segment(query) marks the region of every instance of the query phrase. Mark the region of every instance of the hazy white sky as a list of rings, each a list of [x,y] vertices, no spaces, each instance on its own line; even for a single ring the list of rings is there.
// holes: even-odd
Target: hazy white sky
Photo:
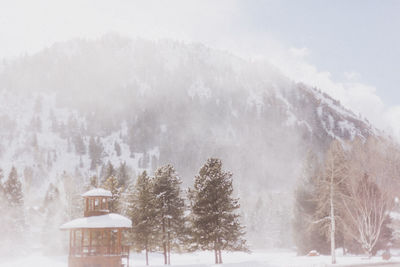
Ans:
[[[391,128],[400,138],[400,77],[398,73],[400,66],[400,1],[339,0],[335,1],[307,0],[299,1],[239,0],[148,0],[144,1],[126,0],[0,0],[0,57],[10,57],[37,51],[58,41],[64,41],[75,37],[94,38],[108,32],[116,32],[130,37],[159,38],[170,38],[187,42],[196,41],[214,47],[230,51],[245,57],[264,58],[272,62],[293,79],[317,86],[326,91],[357,112],[361,112],[381,128]]]

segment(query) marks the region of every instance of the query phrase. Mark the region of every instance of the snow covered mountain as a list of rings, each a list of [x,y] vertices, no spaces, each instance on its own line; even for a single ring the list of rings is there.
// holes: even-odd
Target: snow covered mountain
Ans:
[[[364,138],[378,133],[369,123],[342,106],[339,102],[317,89],[293,82],[268,63],[244,60],[226,52],[211,49],[199,44],[187,44],[166,40],[159,41],[131,40],[115,35],[107,35],[97,40],[75,40],[56,44],[36,54],[5,61],[0,65],[0,166],[7,173],[12,165],[16,166],[23,182],[26,196],[34,201],[42,201],[36,193],[45,191],[49,183],[58,184],[67,177],[82,185],[93,175],[101,176],[101,168],[110,161],[116,168],[125,162],[133,178],[144,169],[151,171],[163,164],[172,163],[180,174],[186,186],[191,185],[195,174],[208,157],[214,156],[222,158],[226,168],[234,172],[234,179],[245,208],[250,207],[269,192],[290,192],[298,176],[303,159],[309,148],[321,154],[333,138],[347,140],[359,136]]]

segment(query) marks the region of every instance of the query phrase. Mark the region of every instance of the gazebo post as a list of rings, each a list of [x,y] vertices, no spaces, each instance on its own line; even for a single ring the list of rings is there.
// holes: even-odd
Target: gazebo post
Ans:
[[[104,229],[101,229],[101,236],[102,242],[101,247],[102,253],[107,253],[107,250],[104,243],[105,243],[104,240],[106,239],[106,235],[105,234]]]
[[[72,253],[72,231],[74,230],[70,230],[69,233],[70,233],[69,236],[70,236],[69,241],[69,255],[73,254]]]
[[[88,250],[89,256],[91,254],[92,250],[92,229],[88,229],[89,231],[89,252]]]
[[[81,255],[83,255],[84,249],[84,229],[81,229]]]
[[[112,253],[112,249],[111,244],[112,246],[111,242],[112,244],[111,240],[112,242],[111,237],[111,229],[107,229],[107,244],[108,254],[111,254]]]
[[[75,256],[76,250],[75,252],[76,248],[76,231],[74,228],[73,233],[73,242],[74,254]]]
[[[118,234],[117,249],[117,253],[120,254],[121,252],[121,229],[118,229]]]

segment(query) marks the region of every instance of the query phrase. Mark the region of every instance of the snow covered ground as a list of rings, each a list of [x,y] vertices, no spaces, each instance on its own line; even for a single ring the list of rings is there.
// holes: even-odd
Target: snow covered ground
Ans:
[[[250,254],[242,253],[223,253],[223,266],[234,267],[321,267],[330,266],[330,256],[308,257],[298,257],[294,252],[284,251],[256,251]],[[48,257],[38,254],[34,254],[20,259],[10,260],[0,260],[0,267],[67,267],[67,256],[52,257]],[[216,266],[213,262],[213,253],[209,252],[199,252],[188,254],[175,254],[171,255],[171,261],[172,265],[183,267],[207,267]],[[359,256],[338,256],[337,260],[338,264],[335,266],[352,265],[385,262],[379,257],[375,257],[369,260]],[[133,254],[131,258],[130,266],[133,267],[145,266],[145,259],[143,254]],[[150,254],[150,266],[163,266],[163,258],[161,254]],[[389,262],[399,262],[400,267],[400,257],[394,257]]]

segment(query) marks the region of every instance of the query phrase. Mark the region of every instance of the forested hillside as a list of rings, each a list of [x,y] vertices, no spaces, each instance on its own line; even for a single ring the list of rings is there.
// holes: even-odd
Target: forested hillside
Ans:
[[[242,59],[223,51],[214,50],[199,44],[188,44],[165,40],[160,41],[132,40],[115,35],[107,35],[97,40],[74,40],[56,44],[36,54],[3,61],[0,66],[0,165],[6,177],[14,165],[23,188],[25,209],[32,232],[41,234],[40,221],[62,212],[57,222],[77,215],[70,208],[89,183],[91,177],[96,176],[103,182],[113,173],[127,187],[135,182],[138,175],[145,169],[151,176],[157,167],[171,163],[183,181],[183,187],[191,186],[198,171],[208,157],[222,158],[225,168],[233,172],[234,187],[240,199],[242,218],[247,226],[249,243],[255,247],[290,246],[292,242],[289,230],[292,218],[292,193],[308,151],[312,150],[321,158],[333,139],[352,140],[356,137],[365,138],[379,133],[366,120],[346,109],[337,101],[315,88],[293,82],[268,63]],[[56,193],[61,209],[50,206],[52,190]],[[45,202],[46,191],[50,195]]]

